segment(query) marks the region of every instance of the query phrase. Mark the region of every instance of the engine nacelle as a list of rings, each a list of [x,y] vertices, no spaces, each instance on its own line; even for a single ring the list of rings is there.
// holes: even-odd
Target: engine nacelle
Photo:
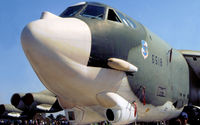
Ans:
[[[129,102],[119,95],[115,93],[109,92],[107,93],[103,93],[98,95],[97,97],[101,105],[105,107],[110,107],[106,109],[104,114],[105,114],[106,119],[113,124],[127,124],[135,122],[137,117],[137,110],[136,103],[133,103],[133,104]]]
[[[22,111],[14,107],[13,105],[9,104],[4,104],[6,105],[2,104],[0,106],[0,118],[4,118],[8,119],[6,118],[13,119],[24,118],[24,119],[29,117],[24,115],[22,117]]]
[[[38,112],[50,112],[48,113],[55,112],[63,110],[62,109],[59,104],[57,98],[55,96],[47,95],[46,95],[42,93],[28,93],[23,97],[23,101],[25,105],[29,107],[30,110],[34,110]]]
[[[41,112],[49,112],[49,113],[61,111],[62,109],[58,102],[58,101],[55,95],[49,91],[48,90],[44,90],[44,91],[36,93],[25,93],[27,94],[21,93],[16,93],[12,96],[11,100],[11,104],[15,106],[17,108],[23,111],[28,112],[34,112],[32,113]]]

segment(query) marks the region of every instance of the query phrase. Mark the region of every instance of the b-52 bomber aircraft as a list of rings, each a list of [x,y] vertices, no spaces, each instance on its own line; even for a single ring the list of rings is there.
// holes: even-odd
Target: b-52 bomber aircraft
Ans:
[[[28,24],[23,30],[21,36],[21,42],[25,53],[36,74],[47,89],[57,95],[59,103],[65,111],[67,119],[72,123],[77,124],[85,124],[107,120],[113,124],[126,124],[138,121],[149,122],[153,121],[168,120],[177,117],[183,110],[183,108],[189,105],[200,106],[200,84],[200,51],[194,51],[177,50],[173,48],[140,23],[121,12],[109,6],[103,4],[92,2],[82,2],[69,7],[59,16],[53,14],[49,12],[43,12],[41,18]]]

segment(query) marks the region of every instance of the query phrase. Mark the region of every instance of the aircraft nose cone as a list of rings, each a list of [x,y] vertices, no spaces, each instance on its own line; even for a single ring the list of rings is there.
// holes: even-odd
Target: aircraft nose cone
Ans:
[[[36,60],[37,60],[44,57],[41,57],[42,54],[47,52],[46,50],[54,52],[68,57],[77,62],[82,64],[87,65],[88,60],[89,58],[91,47],[91,33],[89,28],[87,24],[84,22],[78,19],[74,18],[58,18],[54,19],[42,19],[29,23],[23,30],[21,36],[21,42],[24,50],[30,61],[32,57]]]

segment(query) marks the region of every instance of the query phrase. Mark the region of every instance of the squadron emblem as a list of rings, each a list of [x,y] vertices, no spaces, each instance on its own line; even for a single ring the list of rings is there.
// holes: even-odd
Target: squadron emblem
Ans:
[[[141,51],[144,58],[145,60],[148,56],[148,45],[146,41],[144,40],[141,41],[142,46]]]

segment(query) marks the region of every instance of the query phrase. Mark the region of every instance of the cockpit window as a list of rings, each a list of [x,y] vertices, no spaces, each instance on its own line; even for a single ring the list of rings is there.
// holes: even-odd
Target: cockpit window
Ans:
[[[112,9],[109,9],[108,14],[108,20],[114,21],[117,22],[121,22],[119,18],[116,14]]]
[[[88,5],[85,9],[81,14],[83,16],[91,18],[99,19],[103,19],[105,10],[105,8],[103,7],[92,5]]]
[[[125,24],[130,27],[134,29],[136,28],[136,24],[129,18],[124,16],[123,14],[117,11],[116,11],[119,16],[123,22]]]
[[[128,26],[129,26],[129,25],[126,19],[123,15],[124,14],[119,13],[121,12],[116,11],[116,12],[119,16],[121,18],[122,22]]]
[[[60,16],[63,17],[69,17],[73,16],[79,12],[82,8],[84,5],[79,5],[75,6],[72,6],[66,9]]]
[[[136,27],[136,25],[130,18],[126,17],[127,20],[130,26],[135,29]]]

